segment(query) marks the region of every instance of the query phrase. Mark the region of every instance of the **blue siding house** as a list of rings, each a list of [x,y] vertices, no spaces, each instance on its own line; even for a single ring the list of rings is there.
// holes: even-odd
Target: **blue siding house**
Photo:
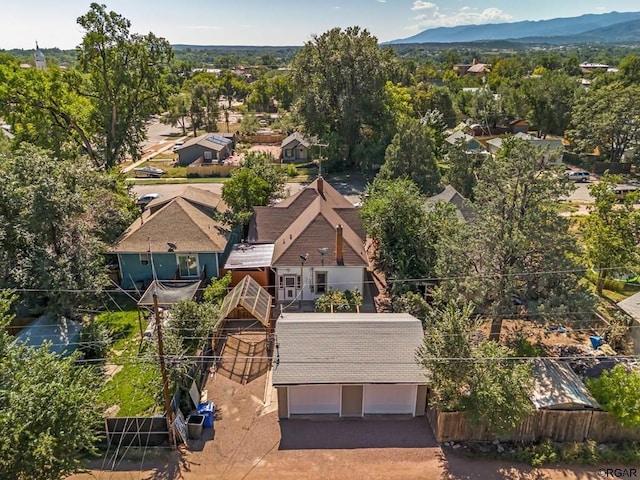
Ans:
[[[112,247],[111,252],[117,255],[120,283],[123,288],[143,290],[149,285],[155,276],[158,280],[175,280],[208,279],[218,277],[219,269],[223,265],[229,250],[234,240],[234,235],[215,219],[216,213],[225,211],[226,207],[218,194],[193,187],[187,187],[183,193],[171,199],[159,198],[150,203],[145,211],[129,228]]]

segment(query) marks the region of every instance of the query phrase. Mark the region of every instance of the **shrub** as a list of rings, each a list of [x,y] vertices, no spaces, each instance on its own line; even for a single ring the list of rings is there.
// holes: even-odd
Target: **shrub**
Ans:
[[[288,177],[292,178],[297,176],[298,175],[298,171],[295,165],[293,164],[288,164],[286,168],[286,173]]]
[[[620,424],[627,427],[640,425],[640,370],[628,371],[625,365],[619,363],[612,370],[604,372],[599,378],[586,380],[586,384],[589,390],[605,411],[609,412],[616,417]]]
[[[95,322],[91,322],[84,325],[80,332],[79,339],[80,344],[79,349],[83,354],[85,360],[104,360],[112,343],[112,336],[108,327],[102,323]]]
[[[316,300],[315,306],[315,310],[319,312],[328,312],[332,311],[337,312],[342,312],[355,311],[359,309],[363,302],[362,294],[356,288],[352,291],[347,290],[343,291],[336,290],[329,288],[327,292]]]

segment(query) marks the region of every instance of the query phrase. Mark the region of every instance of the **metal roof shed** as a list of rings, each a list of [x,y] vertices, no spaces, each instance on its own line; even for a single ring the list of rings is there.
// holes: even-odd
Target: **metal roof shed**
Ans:
[[[530,398],[536,409],[559,410],[581,410],[586,409],[601,410],[600,406],[590,393],[580,378],[570,367],[566,362],[549,359],[542,359],[534,362],[533,366],[534,380],[535,384]]]
[[[64,317],[55,318],[49,315],[44,315],[29,323],[16,337],[16,342],[32,347],[40,347],[45,341],[50,342],[49,351],[56,354],[67,356],[77,349],[79,340],[80,331],[83,327],[80,323],[70,320]]]

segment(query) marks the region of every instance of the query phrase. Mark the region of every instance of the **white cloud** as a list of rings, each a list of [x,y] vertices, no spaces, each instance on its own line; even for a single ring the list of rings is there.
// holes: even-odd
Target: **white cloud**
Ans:
[[[492,7],[481,10],[465,6],[457,11],[450,14],[445,13],[441,13],[438,6],[427,2],[416,0],[411,10],[421,10],[420,14],[412,18],[414,22],[409,28],[414,29],[418,28],[449,27],[463,25],[497,23],[506,22],[514,19],[511,15],[500,9]]]
[[[430,9],[436,9],[439,7],[438,6],[430,2],[426,2],[421,0],[414,0],[412,8],[410,9],[415,11],[419,10]]]
[[[378,3],[386,3],[387,0],[377,0]]]

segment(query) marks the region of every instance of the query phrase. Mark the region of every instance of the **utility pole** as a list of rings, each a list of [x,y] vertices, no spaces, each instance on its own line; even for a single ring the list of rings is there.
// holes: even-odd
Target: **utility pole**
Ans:
[[[154,288],[153,295],[153,299],[155,315],[155,319],[158,341],[158,353],[162,379],[165,408],[165,415],[167,424],[170,448],[175,449],[176,447],[175,439],[173,429],[173,423],[167,373],[166,370],[164,353],[163,348],[163,340],[157,294],[156,290]]]

